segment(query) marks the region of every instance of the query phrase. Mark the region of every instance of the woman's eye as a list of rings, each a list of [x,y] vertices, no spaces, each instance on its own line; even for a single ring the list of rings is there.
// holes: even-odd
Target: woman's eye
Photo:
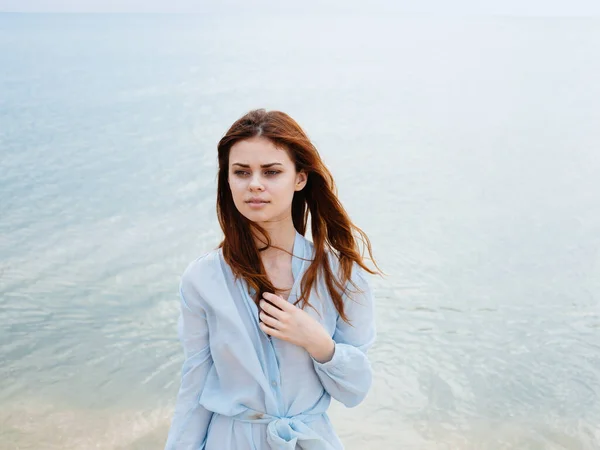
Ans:
[[[250,172],[249,171],[241,170],[237,170],[233,172],[236,176],[245,177],[250,176]],[[282,172],[278,170],[268,170],[264,172],[265,176],[274,176]]]

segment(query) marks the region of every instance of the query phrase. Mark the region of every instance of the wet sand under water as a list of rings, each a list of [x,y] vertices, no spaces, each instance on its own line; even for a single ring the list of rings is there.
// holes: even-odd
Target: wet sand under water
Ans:
[[[358,413],[359,409],[346,409],[338,404],[333,404],[331,418],[347,450],[377,449],[462,450],[501,450],[508,449],[531,450],[596,450],[600,441],[600,430],[584,423],[564,423],[551,427],[535,420],[520,423],[515,421],[477,422],[462,425],[469,430],[462,431],[450,423],[420,421],[410,422],[400,421],[394,424],[385,425],[369,419]],[[58,409],[48,405],[30,404],[12,405],[0,412],[0,450],[91,450],[163,450],[173,407],[166,407],[149,410],[123,410],[119,412],[112,410]],[[564,432],[555,432],[558,427]]]

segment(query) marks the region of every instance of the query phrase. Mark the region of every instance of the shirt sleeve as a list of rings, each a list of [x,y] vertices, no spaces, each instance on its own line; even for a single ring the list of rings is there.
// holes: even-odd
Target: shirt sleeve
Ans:
[[[208,329],[205,312],[201,306],[199,295],[191,289],[191,283],[187,283],[184,275],[180,287],[180,314],[178,322],[178,333],[184,352],[184,361],[181,373],[181,383],[167,440],[165,450],[204,450],[208,427],[213,414],[198,403],[209,371],[213,364],[210,351]]]
[[[376,333],[374,314],[374,302],[371,289],[366,279],[362,268],[355,266],[353,272],[352,278],[359,290],[349,283],[348,293],[343,296],[345,312],[351,324],[344,321],[338,316],[333,337],[335,348],[333,356],[330,361],[323,363],[313,360],[316,371],[326,391],[335,399],[348,407],[353,407],[361,403],[366,396],[372,383],[372,369],[367,356],[367,351],[375,341]]]

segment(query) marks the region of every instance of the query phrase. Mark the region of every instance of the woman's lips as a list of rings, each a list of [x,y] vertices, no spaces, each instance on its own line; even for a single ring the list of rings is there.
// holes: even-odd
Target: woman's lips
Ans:
[[[255,208],[257,209],[263,207],[269,203],[268,201],[260,200],[253,199],[246,202],[251,208]]]

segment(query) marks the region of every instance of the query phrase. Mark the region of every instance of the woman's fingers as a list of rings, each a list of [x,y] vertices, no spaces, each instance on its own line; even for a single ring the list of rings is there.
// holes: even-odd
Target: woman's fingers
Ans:
[[[259,316],[263,323],[267,325],[272,328],[278,328],[277,325],[279,323],[278,320],[271,316],[270,316],[264,312],[260,312]]]
[[[272,293],[267,292],[263,292],[263,297],[271,303],[280,309],[284,311],[289,311],[289,310],[292,305],[286,300],[279,296]]]
[[[262,310],[271,316],[277,318],[281,317],[283,311],[279,308],[275,306],[263,299],[259,302],[259,306],[260,306]]]
[[[271,327],[270,327],[263,322],[259,324],[260,328],[266,333],[276,338],[280,338],[281,337],[281,333],[277,330]]]

